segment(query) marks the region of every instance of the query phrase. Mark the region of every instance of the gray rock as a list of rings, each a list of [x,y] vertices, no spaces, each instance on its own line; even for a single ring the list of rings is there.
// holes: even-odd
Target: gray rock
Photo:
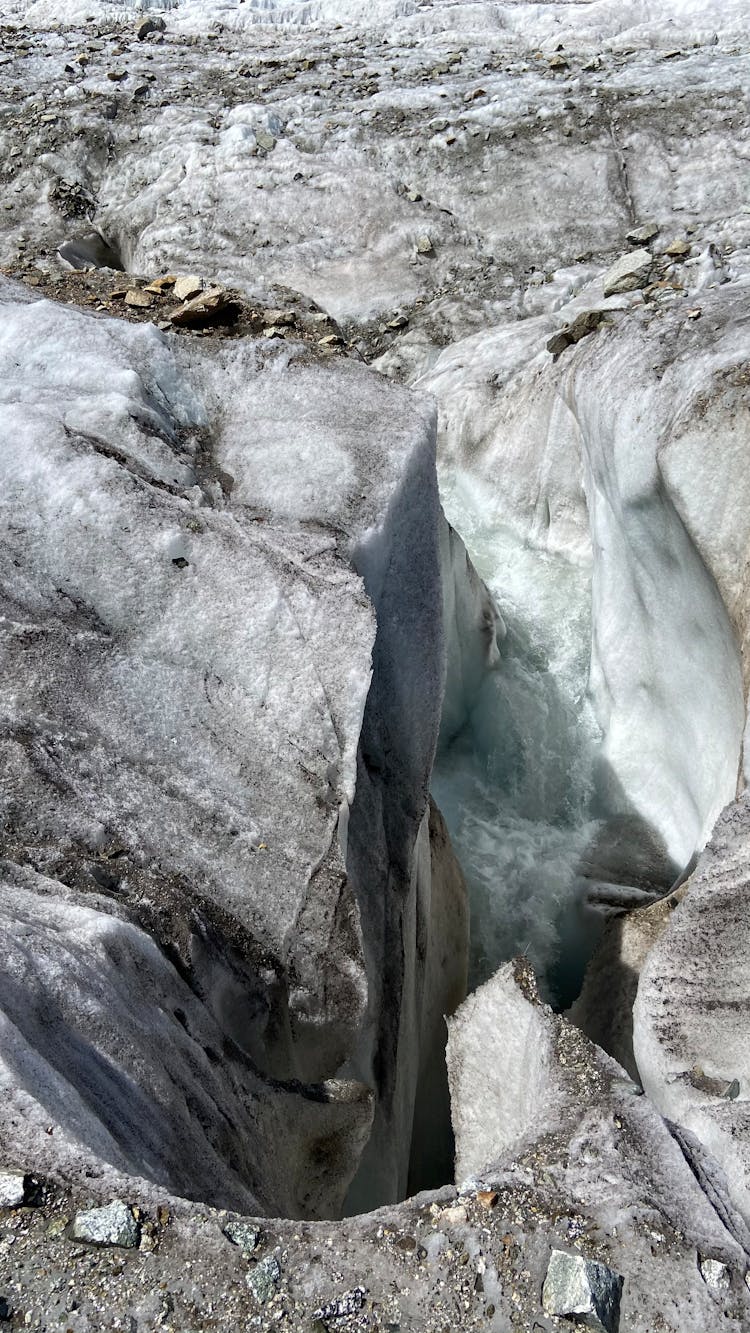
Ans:
[[[269,1256],[257,1264],[246,1276],[246,1284],[260,1304],[264,1304],[272,1294],[281,1277],[281,1268],[274,1256]]]
[[[256,131],[255,137],[257,146],[265,152],[269,152],[275,147],[276,141],[275,137],[266,130],[261,129]]]
[[[418,237],[416,248],[418,254],[425,255],[430,255],[434,254],[434,247],[431,239],[428,235],[424,234]]]
[[[606,297],[630,291],[645,285],[653,262],[653,257],[648,250],[641,248],[629,254],[621,257],[604,275],[604,296]]]
[[[644,244],[658,235],[660,228],[655,222],[648,222],[628,231],[625,238],[630,242],[637,244]]]
[[[619,1326],[620,1304],[623,1278],[603,1264],[553,1249],[542,1291],[543,1309],[547,1314],[570,1319],[603,1333],[617,1333]]]
[[[0,1207],[7,1208],[16,1208],[23,1205],[25,1196],[25,1178],[22,1174],[2,1173],[0,1177]]]
[[[156,33],[163,33],[166,29],[166,24],[164,19],[159,16],[155,16],[143,20],[137,27],[136,34],[138,40],[143,40],[150,35]]]
[[[561,331],[547,341],[547,350],[558,356],[567,346],[574,344],[595,331],[603,320],[605,312],[599,310],[581,311],[569,325],[565,325]]]
[[[104,1246],[112,1245],[127,1248],[137,1248],[140,1238],[140,1227],[130,1207],[119,1199],[108,1205],[77,1213],[71,1229],[71,1239]]]
[[[708,1287],[715,1291],[727,1291],[730,1286],[730,1272],[728,1266],[721,1261],[707,1257],[699,1256],[698,1262],[699,1270],[704,1281]]]
[[[251,1223],[242,1221],[230,1221],[223,1228],[223,1234],[247,1256],[253,1253],[259,1245],[262,1235],[261,1228]]]

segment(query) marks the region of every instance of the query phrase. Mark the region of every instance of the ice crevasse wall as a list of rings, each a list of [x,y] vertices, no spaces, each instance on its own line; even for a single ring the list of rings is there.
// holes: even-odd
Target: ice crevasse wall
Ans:
[[[568,991],[559,960],[566,947],[566,924],[584,896],[610,908],[634,906],[665,890],[706,842],[719,812],[738,792],[745,715],[747,501],[741,459],[746,437],[742,400],[743,298],[705,293],[701,329],[691,328],[680,315],[651,318],[647,309],[623,310],[590,289],[557,316],[558,323],[592,304],[609,313],[607,325],[553,362],[544,344],[553,323],[543,316],[474,336],[446,350],[417,383],[437,394],[441,405],[440,469],[444,503],[500,607],[507,630],[494,673],[488,676],[467,729],[449,734],[437,767],[436,790],[495,949],[495,959],[474,947],[474,967],[481,977],[514,952],[529,952],[555,998],[573,999],[581,979],[580,966]],[[505,894],[516,928],[492,922],[492,894]],[[467,818],[468,794],[482,814]]]
[[[471,698],[495,652],[494,606],[442,514],[436,482],[434,406],[349,361],[309,366],[299,350],[230,343],[212,353],[193,343],[171,345],[151,326],[128,326],[32,298],[4,280],[1,347],[5,432],[2,493],[10,551],[3,594],[4,862],[0,900],[7,957],[0,983],[2,1133],[41,1170],[128,1172],[184,1195],[251,1211],[315,1217],[387,1202],[451,1169],[443,1020],[465,994],[467,922],[463,880],[428,790],[446,687],[456,709]],[[410,1160],[414,1126],[437,1118],[442,1130],[417,1137],[422,1155]],[[450,589],[451,643],[446,652],[442,588]]]

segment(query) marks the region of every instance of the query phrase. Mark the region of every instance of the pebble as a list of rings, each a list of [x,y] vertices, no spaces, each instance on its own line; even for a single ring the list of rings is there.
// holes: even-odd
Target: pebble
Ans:
[[[260,1243],[262,1232],[260,1228],[252,1223],[241,1221],[229,1221],[223,1228],[223,1233],[233,1244],[239,1248],[243,1255],[248,1256],[254,1252]]]
[[[730,1286],[730,1273],[727,1265],[720,1261],[715,1259],[699,1256],[698,1266],[701,1276],[708,1287],[715,1291],[727,1291]]]
[[[153,298],[149,293],[142,289],[132,288],[127,291],[124,298],[125,304],[130,307],[141,308],[146,308],[153,305]]]
[[[246,1275],[246,1283],[249,1289],[254,1295],[260,1304],[265,1304],[273,1292],[281,1277],[281,1268],[274,1256],[268,1256],[253,1267]]]
[[[137,1248],[140,1240],[140,1227],[130,1207],[121,1200],[116,1200],[108,1205],[80,1212],[75,1215],[71,1230],[71,1239],[102,1246],[117,1246],[125,1248]]]
[[[23,1205],[25,1196],[25,1177],[21,1174],[2,1173],[0,1177],[0,1207],[7,1208],[16,1208]]]

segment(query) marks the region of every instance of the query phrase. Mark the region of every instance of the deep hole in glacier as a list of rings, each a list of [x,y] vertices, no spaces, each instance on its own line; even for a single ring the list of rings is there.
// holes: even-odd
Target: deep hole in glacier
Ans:
[[[585,612],[565,619],[565,603],[586,606],[586,599],[570,598],[570,571],[526,553],[529,605],[504,597],[494,581],[505,632],[499,636],[497,665],[485,675],[475,699],[467,702],[461,728],[442,734],[431,786],[468,883],[470,906],[469,991],[488,979],[501,963],[517,955],[527,955],[535,969],[543,997],[559,1010],[567,1008],[579,994],[586,966],[601,933],[605,911],[652,900],[667,892],[682,869],[669,857],[658,835],[632,808],[601,753],[599,732],[586,696],[590,626]],[[558,624],[563,645],[549,641],[547,607],[558,598]],[[518,563],[516,551],[507,554]]]

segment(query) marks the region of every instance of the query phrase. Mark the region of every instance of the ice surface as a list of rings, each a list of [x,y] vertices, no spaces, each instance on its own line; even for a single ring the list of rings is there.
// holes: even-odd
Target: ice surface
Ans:
[[[60,1152],[86,1152],[189,1194],[295,1215],[337,1212],[371,1126],[372,1051],[390,1028],[399,1092],[382,1085],[375,1122],[386,1121],[391,1143],[380,1164],[398,1193],[406,1179],[423,1016],[454,980],[424,996],[423,967],[433,946],[427,789],[439,724],[444,666],[433,408],[353,362],[315,364],[297,348],[169,341],[153,327],[101,320],[47,301],[19,302],[17,286],[3,282],[0,356],[3,405],[2,498],[7,553],[3,586],[4,854],[31,869],[21,881],[9,863],[4,889],[7,964],[2,984],[6,1123],[24,1118],[31,1139],[52,1119]],[[381,991],[382,957],[406,910],[422,961]],[[309,1155],[328,1124],[336,1140],[315,1167]],[[366,1088],[354,1072],[334,1081],[348,1059],[369,1076]],[[371,775],[354,784],[364,745]],[[185,1116],[172,1110],[177,1086]]]
[[[724,1171],[733,1203],[750,1227],[750,1063],[747,1046],[750,942],[746,904],[748,877],[749,811],[746,795],[723,814],[680,903],[647,958],[640,979],[634,1013],[634,1045],[637,1064],[646,1091],[663,1114],[697,1137]]]

